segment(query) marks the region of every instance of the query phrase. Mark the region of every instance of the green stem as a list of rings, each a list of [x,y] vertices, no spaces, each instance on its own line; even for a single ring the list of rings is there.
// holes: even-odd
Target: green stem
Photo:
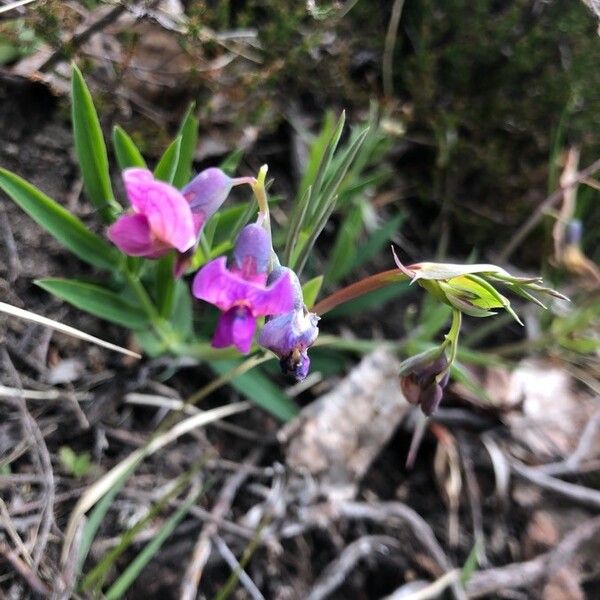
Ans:
[[[163,342],[168,349],[172,348],[175,342],[175,337],[169,325],[161,316],[144,287],[137,276],[133,275],[128,269],[124,269],[123,273],[131,289],[137,298],[143,310],[148,317],[156,334]]]
[[[272,246],[272,238],[270,216],[270,212],[268,203],[268,199],[265,186],[265,182],[268,169],[268,165],[263,165],[260,169],[256,179],[251,185],[255,197],[259,208],[259,222],[267,232],[271,243],[271,258],[273,267],[279,266],[279,260]]]
[[[456,309],[452,313],[452,321],[450,330],[445,337],[450,346],[450,355],[448,363],[448,369],[450,367],[456,358],[458,347],[458,340],[462,322],[462,313]]]

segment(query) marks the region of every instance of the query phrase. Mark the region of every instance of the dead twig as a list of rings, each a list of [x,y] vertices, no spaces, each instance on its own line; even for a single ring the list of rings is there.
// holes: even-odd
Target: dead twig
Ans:
[[[569,499],[578,504],[589,507],[596,510],[600,510],[600,491],[560,480],[535,469],[513,461],[511,464],[511,470],[517,475],[531,483]]]
[[[386,554],[389,548],[399,549],[399,541],[389,536],[379,535],[366,535],[349,544],[338,557],[327,566],[319,577],[308,595],[306,600],[323,600],[342,584],[351,571],[355,568],[358,562],[376,552]]]
[[[259,459],[263,452],[262,447],[254,450],[239,470],[230,477],[222,488],[217,501],[211,513],[215,520],[208,522],[202,529],[199,535],[189,564],[187,568],[181,585],[180,600],[195,600],[197,592],[204,568],[210,555],[214,538],[217,534],[219,527],[218,520],[224,519],[230,509],[237,492],[250,473],[249,467],[253,466]]]
[[[38,568],[46,548],[51,527],[54,521],[54,508],[55,484],[53,470],[50,455],[43,435],[36,421],[31,415],[23,398],[17,394],[14,398],[14,402],[20,413],[24,432],[27,438],[35,442],[35,451],[32,455],[34,462],[39,470],[44,474],[44,494],[45,504],[41,513],[37,540],[33,552],[33,568]],[[19,375],[14,366],[6,349],[2,346],[1,351],[4,364],[16,387],[21,388],[21,381]]]
[[[499,262],[506,262],[515,250],[542,218],[545,213],[559,202],[568,187],[574,186],[588,178],[600,169],[600,159],[598,159],[571,179],[566,189],[562,186],[546,198],[535,210],[529,218],[512,237],[499,254]]]
[[[32,591],[44,597],[50,597],[50,590],[42,580],[38,576],[24,561],[20,559],[16,553],[9,548],[6,544],[0,543],[0,557],[4,558],[22,578],[27,584]]]
[[[351,520],[368,520],[388,525],[398,521],[409,527],[413,536],[428,552],[437,564],[436,576],[440,576],[454,568],[436,538],[434,532],[426,521],[415,510],[400,502],[383,502],[376,504],[368,504],[363,502],[339,500],[304,510],[302,515],[303,521],[322,523],[328,520],[341,517]],[[464,600],[466,597],[461,587],[457,584],[452,584],[452,595],[458,600]]]
[[[440,598],[441,595],[449,586],[458,582],[460,577],[460,570],[456,569],[448,572],[430,584],[413,591],[415,582],[412,582],[401,587],[382,600],[434,600]]]
[[[72,36],[69,40],[65,42],[39,67],[38,71],[42,73],[48,72],[58,64],[69,57],[69,54],[73,52],[91,38],[95,34],[101,31],[121,16],[127,9],[126,4],[118,4],[103,16],[82,31]]]
[[[473,574],[466,587],[468,598],[475,598],[494,594],[500,591],[518,588],[525,588],[529,590],[533,586],[552,573],[558,566],[562,566],[572,558],[582,544],[595,536],[600,526],[600,516],[583,523],[572,531],[558,544],[554,550],[539,556],[532,560],[477,572]]]
[[[600,430],[600,410],[597,410],[587,422],[583,431],[580,436],[576,449],[565,460],[549,464],[539,466],[534,470],[553,476],[568,474],[577,472],[580,466],[589,455],[592,450],[597,434]]]
[[[237,559],[226,543],[220,536],[217,535],[213,538],[219,552],[232,571],[238,574],[239,580],[251,597],[255,600],[266,600],[256,585],[242,567]]]

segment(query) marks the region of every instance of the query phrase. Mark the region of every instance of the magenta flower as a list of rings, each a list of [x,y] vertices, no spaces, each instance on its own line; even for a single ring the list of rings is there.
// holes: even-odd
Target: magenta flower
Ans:
[[[290,310],[294,303],[294,291],[292,282],[289,276],[281,277],[271,285],[266,285],[270,260],[271,244],[268,234],[262,227],[256,224],[252,224],[245,227],[240,233],[236,241],[231,265],[227,269],[225,257],[220,257],[206,264],[196,275],[193,282],[192,291],[195,297],[215,305],[222,311],[212,342],[213,347],[220,348],[234,345],[244,354],[250,350],[256,327],[256,318],[261,316],[282,314]]]
[[[277,282],[281,277],[288,276],[293,283],[294,293],[294,307],[290,312],[270,318],[266,323],[259,336],[259,344],[275,353],[280,359],[280,365],[283,372],[299,381],[307,376],[310,366],[310,360],[306,350],[315,342],[319,332],[317,325],[319,320],[317,315],[308,311],[304,304],[301,286],[297,276],[290,268],[280,267],[273,270],[267,282]]]
[[[131,212],[120,217],[108,228],[107,236],[126,255],[150,258],[159,258],[174,248],[180,252],[188,251],[195,243],[196,239],[194,221],[189,203],[181,193],[169,184],[156,180],[150,171],[138,167],[124,170],[123,176],[126,192],[132,208]]]
[[[195,245],[184,253],[179,253],[175,262],[174,271],[175,277],[180,277],[185,271],[189,265],[203,228],[206,223],[216,212],[227,198],[233,186],[245,183],[251,183],[255,180],[251,177],[231,178],[220,169],[212,167],[202,171],[180,191],[188,203],[192,213],[195,235]]]

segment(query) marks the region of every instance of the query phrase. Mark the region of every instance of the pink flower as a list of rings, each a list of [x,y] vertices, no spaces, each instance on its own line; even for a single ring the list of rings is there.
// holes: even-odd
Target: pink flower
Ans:
[[[178,254],[174,267],[174,277],[180,277],[186,270],[190,263],[202,230],[206,223],[221,206],[228,196],[233,186],[246,183],[251,184],[255,180],[251,177],[231,178],[219,168],[211,167],[202,171],[182,189],[181,193],[189,203],[192,214],[196,239],[196,244],[186,252]]]
[[[236,242],[231,265],[227,269],[225,257],[220,257],[208,263],[198,272],[193,281],[192,292],[195,297],[215,305],[222,311],[212,342],[213,347],[220,348],[234,345],[244,354],[250,350],[256,327],[256,319],[260,316],[284,314],[294,307],[294,291],[293,284],[288,273],[281,277],[271,285],[266,285],[270,260],[271,244],[268,234],[262,227],[256,224],[252,224],[245,227],[240,233]]]
[[[123,171],[123,178],[127,195],[133,211],[120,217],[108,228],[107,236],[126,255],[150,258],[159,258],[174,248],[182,254],[194,246],[196,239],[194,220],[188,201],[178,190],[166,183],[156,180],[149,170],[138,168],[131,168]]]

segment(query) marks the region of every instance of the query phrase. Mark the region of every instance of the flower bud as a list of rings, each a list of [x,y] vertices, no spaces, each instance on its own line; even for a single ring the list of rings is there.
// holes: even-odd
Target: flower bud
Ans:
[[[447,384],[449,377],[448,360],[444,354],[432,361],[427,356],[427,352],[408,360],[412,362],[408,369],[401,370],[400,384],[403,394],[408,402],[414,405],[419,405],[426,415],[431,415],[438,407],[443,396],[443,390]]]
[[[183,196],[188,200],[190,208],[194,214],[202,214],[204,223],[217,211],[226,199],[230,192],[234,184],[234,180],[227,175],[220,169],[215,167],[211,167],[202,171],[182,189]]]
[[[259,336],[259,344],[275,353],[280,359],[280,365],[283,373],[292,376],[299,381],[307,376],[310,365],[310,360],[307,353],[308,348],[315,342],[319,332],[317,325],[319,320],[317,315],[308,311],[304,304],[301,285],[296,275],[291,269],[284,267],[277,267],[270,275],[268,281],[271,285],[282,277],[289,276],[293,284],[294,298],[294,308],[290,312],[268,319]]]

